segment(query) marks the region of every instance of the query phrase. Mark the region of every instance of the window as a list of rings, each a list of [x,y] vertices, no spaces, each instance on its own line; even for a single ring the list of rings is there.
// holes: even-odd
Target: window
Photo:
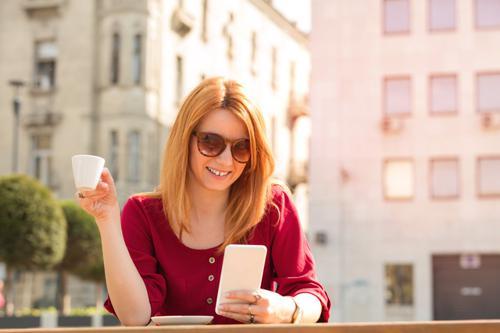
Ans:
[[[141,83],[142,71],[142,35],[137,33],[134,37],[133,50],[132,68],[133,74],[133,80],[134,84],[139,84]]]
[[[150,133],[148,137],[149,143],[148,145],[149,149],[149,155],[150,155],[148,159],[149,163],[149,183],[152,184],[156,184],[158,181],[159,174],[158,165],[158,158],[159,154],[158,151],[159,141],[157,137],[154,133]]]
[[[127,148],[128,154],[128,180],[132,182],[138,182],[140,179],[140,168],[141,156],[140,152],[141,148],[141,139],[139,131],[132,131],[128,133],[128,150]]]
[[[475,0],[476,27],[481,28],[500,28],[500,0]]]
[[[32,150],[31,153],[31,163],[32,175],[46,185],[49,186],[51,185],[52,154],[51,139],[52,141],[51,134],[36,134],[32,136],[31,141]]]
[[[410,7],[409,0],[384,0],[383,6],[384,16],[384,33],[405,33],[410,31]]]
[[[208,30],[207,32],[208,24],[208,0],[202,0],[202,18],[201,33],[201,37],[202,41],[207,42],[208,40]]]
[[[278,149],[277,145],[278,131],[278,124],[276,115],[272,115],[271,118],[271,147],[274,154],[276,154]]]
[[[183,59],[181,56],[177,56],[176,59],[176,72],[177,76],[176,85],[176,91],[175,100],[177,105],[180,105],[183,95]]]
[[[45,41],[36,43],[35,48],[35,87],[44,90],[50,90],[54,88],[56,83],[56,61],[58,53],[58,49],[54,41]]]
[[[109,169],[115,181],[118,181],[119,177],[119,140],[118,131],[113,129],[110,133],[109,142],[109,157],[108,159]]]
[[[272,89],[276,91],[277,89],[277,49],[278,48],[274,47],[272,49],[272,53],[271,66],[272,64],[271,73],[271,83]]]
[[[496,156],[494,157],[483,157],[478,159],[477,169],[478,183],[478,188],[477,190],[480,197],[500,197],[500,156]]]
[[[409,115],[411,112],[411,83],[410,78],[406,77],[399,78],[386,78],[384,84],[385,112],[386,115]]]
[[[233,33],[234,19],[235,21],[234,13],[230,12],[229,15],[228,21],[225,26],[224,29],[224,34],[226,38],[227,46],[226,54],[229,61],[232,61],[234,57],[234,46]]]
[[[251,43],[252,43],[251,48],[251,72],[254,77],[257,73],[257,34],[256,32],[252,32]]]
[[[456,0],[429,0],[429,29],[434,31],[443,30],[451,30],[455,28],[456,22]]]
[[[456,113],[458,109],[457,100],[457,77],[454,75],[438,75],[430,77],[430,112],[434,114]]]
[[[437,199],[443,199],[458,198],[460,194],[459,183],[459,166],[458,159],[454,158],[449,158],[447,159],[443,158],[441,159],[434,159],[430,161],[430,183],[431,197]]]
[[[119,81],[119,77],[120,55],[120,36],[118,33],[114,33],[112,37],[112,42],[111,63],[111,83],[116,85]]]
[[[413,269],[413,265],[409,264],[385,264],[385,305],[405,305],[410,306],[414,304],[413,293],[414,295]]]
[[[479,74],[477,79],[478,112],[500,112],[500,73],[488,73],[486,74]]]
[[[414,195],[414,167],[413,162],[409,159],[392,159],[385,161],[383,171],[383,179],[384,197],[388,200],[405,200],[412,199]]]
[[[296,74],[296,64],[295,62],[291,62],[290,65],[290,94],[291,96],[295,95]]]
[[[148,143],[149,155],[148,162],[149,166],[148,173],[148,180],[150,184],[157,184],[159,175],[158,162],[158,157],[160,156],[158,152],[159,142],[158,136],[154,133],[149,133],[148,137],[149,145]]]

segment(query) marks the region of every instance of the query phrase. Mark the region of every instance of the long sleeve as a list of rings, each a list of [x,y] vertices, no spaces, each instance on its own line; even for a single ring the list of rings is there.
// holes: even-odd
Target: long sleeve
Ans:
[[[139,200],[131,196],[124,206],[121,219],[122,231],[125,243],[132,259],[140,275],[144,281],[147,291],[151,308],[151,315],[153,316],[158,313],[166,298],[167,290],[165,278],[158,272],[158,263],[155,253],[148,219]],[[115,313],[109,297],[104,305],[108,311]]]
[[[322,306],[322,312],[319,321],[328,322],[331,304],[330,300],[324,288],[316,279],[315,266],[314,260],[306,238],[300,224],[296,209],[288,194],[279,187],[274,186],[274,197],[273,201],[279,214],[272,214],[271,218],[278,221],[270,222],[273,226],[274,230],[271,253],[274,266],[274,281],[277,285],[277,292],[282,295],[290,296],[294,296],[301,293],[308,293],[317,297]]]

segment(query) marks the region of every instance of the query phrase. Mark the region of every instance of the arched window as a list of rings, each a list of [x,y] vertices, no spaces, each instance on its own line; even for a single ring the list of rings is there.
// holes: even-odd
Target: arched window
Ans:
[[[141,167],[140,169],[141,163],[141,132],[135,130],[128,133],[128,138],[127,143],[128,147],[127,151],[128,157],[128,164],[127,162],[128,168],[127,177],[130,182],[139,182],[141,174]]]
[[[208,38],[208,13],[209,7],[208,9],[209,3],[208,5],[208,0],[203,0],[202,7],[202,22],[201,33],[201,37],[204,42],[207,42]]]
[[[112,38],[111,63],[111,83],[114,84],[118,84],[119,80],[120,55],[121,41],[120,35],[118,32],[114,32]]]
[[[133,44],[133,57],[132,62],[133,80],[134,84],[140,84],[142,79],[142,35],[137,33],[134,37]]]

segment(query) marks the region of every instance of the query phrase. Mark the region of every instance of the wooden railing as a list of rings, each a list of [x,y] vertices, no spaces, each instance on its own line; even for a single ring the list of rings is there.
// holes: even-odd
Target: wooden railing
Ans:
[[[85,328],[23,329],[10,329],[0,330],[0,333],[19,333],[24,332],[47,333],[86,333],[107,332],[112,333],[159,332],[172,333],[176,332],[189,333],[213,333],[217,332],[224,333],[250,333],[254,332],[273,333],[285,333],[289,332],[302,333],[500,333],[500,320],[479,320],[477,321],[449,321],[386,323],[355,323],[337,324],[333,323],[323,324],[295,325],[217,325],[195,326],[164,326],[132,327],[89,328]]]

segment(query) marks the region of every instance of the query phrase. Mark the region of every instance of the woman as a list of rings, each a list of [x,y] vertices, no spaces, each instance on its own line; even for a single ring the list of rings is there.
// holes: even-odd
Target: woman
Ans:
[[[287,192],[271,181],[274,165],[272,154],[265,137],[264,122],[260,112],[250,101],[238,83],[220,78],[212,78],[204,81],[193,90],[182,105],[169,137],[164,155],[159,186],[155,192],[135,195],[125,203],[121,216],[113,180],[108,170],[104,169],[97,190],[79,193],[79,204],[95,218],[101,235],[107,287],[110,295],[104,306],[116,315],[124,325],[146,325],[154,315],[214,315],[214,323],[280,323],[328,321],[330,301],[324,289],[315,279],[314,262],[306,240],[300,227],[296,210]],[[225,246],[232,243],[261,244],[268,248],[261,289],[256,293],[235,290],[227,297],[239,300],[238,304],[221,305],[222,316],[215,315],[215,303]]]

